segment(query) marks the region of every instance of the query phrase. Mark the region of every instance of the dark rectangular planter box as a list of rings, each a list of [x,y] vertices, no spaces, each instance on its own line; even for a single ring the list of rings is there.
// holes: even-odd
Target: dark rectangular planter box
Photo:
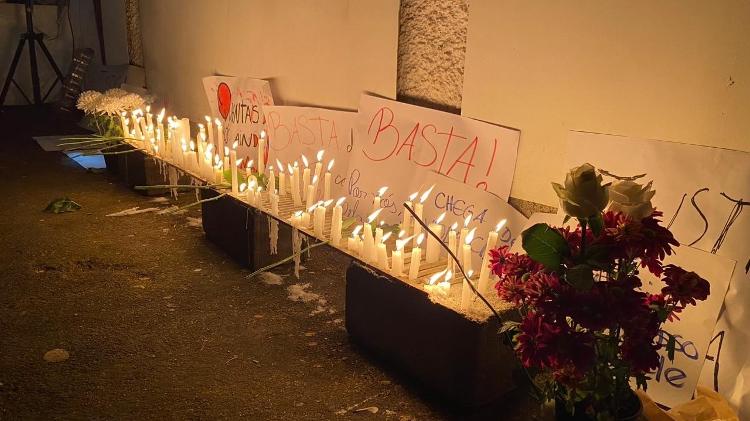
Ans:
[[[129,145],[121,145],[110,150],[112,152],[135,150],[132,152],[113,155],[104,155],[108,170],[119,177],[124,183],[130,187],[141,185],[153,185],[168,184],[167,176],[161,172],[159,165],[156,160],[146,153]],[[150,188],[149,190],[139,190],[139,192],[148,195],[160,195],[168,193],[168,190],[164,189],[155,190]]]
[[[503,344],[498,333],[499,324],[493,317],[481,323],[469,319],[451,309],[432,302],[424,291],[365,266],[353,260],[346,273],[346,328],[352,341],[371,352],[377,357],[395,366],[398,370],[444,399],[463,407],[477,407],[495,402],[514,387],[513,372],[519,367],[510,346]]]
[[[207,238],[230,256],[238,263],[253,270],[259,269],[289,256],[293,253],[291,240],[292,230],[291,226],[282,222],[278,223],[279,229],[276,255],[272,255],[270,250],[268,215],[230,196],[225,196],[219,199],[202,203],[202,218],[203,228]],[[207,199],[220,195],[217,191],[210,189],[202,189],[200,198]]]

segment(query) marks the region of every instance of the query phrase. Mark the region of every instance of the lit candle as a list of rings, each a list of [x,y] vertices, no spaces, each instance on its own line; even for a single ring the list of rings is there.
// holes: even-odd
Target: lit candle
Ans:
[[[150,105],[147,105],[146,108],[146,119],[147,127],[153,127],[152,114],[150,113],[150,109],[151,109]]]
[[[127,138],[129,134],[128,124],[129,122],[126,112],[122,112],[120,115],[121,129],[123,134],[123,138]]]
[[[302,180],[302,184],[305,188],[310,184],[311,176],[309,167],[309,163],[305,155],[302,155],[302,160],[305,167],[303,171]]]
[[[231,169],[231,185],[233,195],[239,193],[238,187],[239,183],[238,176],[236,145],[237,147],[237,142],[235,142],[232,147],[230,151],[230,160],[229,164]]]
[[[297,211],[291,216],[290,221],[291,225],[295,227],[299,227],[301,225],[301,221],[302,211]]]
[[[461,229],[459,241],[464,242],[464,240],[468,234],[468,226],[470,223],[473,216],[470,212],[464,220],[463,228]],[[458,259],[461,261],[462,265],[466,266],[463,260],[463,255],[458,248],[455,252]]]
[[[410,236],[403,239],[396,240],[396,249],[392,253],[391,259],[392,261],[392,267],[391,272],[393,276],[399,277],[403,275],[403,249],[406,243],[411,240],[414,236]],[[405,235],[406,231],[401,230],[399,236]]]
[[[229,160],[230,148],[227,146],[225,146],[224,149],[224,168],[229,168],[230,166]]]
[[[209,116],[205,116],[207,132],[208,134],[208,143],[210,144],[214,144],[214,141],[213,126],[211,118]]]
[[[415,204],[414,212],[417,218],[421,221],[423,213],[423,205],[431,193],[435,186],[434,184],[426,191],[421,195],[419,203]],[[413,233],[415,236],[421,234],[422,230],[420,223],[415,220],[414,225],[414,231]]]
[[[199,175],[201,175],[202,168],[201,161],[203,161],[204,151],[204,143],[206,138],[205,129],[202,123],[199,123],[199,132],[196,138],[197,148],[197,167]]]
[[[451,225],[448,238],[449,242],[448,243],[448,247],[452,254],[458,258],[457,251],[457,234],[456,230],[459,224],[455,222]],[[454,269],[455,263],[452,257],[449,260],[449,268]]]
[[[498,234],[507,221],[506,219],[502,219],[497,225],[495,230],[489,232],[488,237],[487,244],[485,248],[480,273],[478,284],[478,291],[482,294],[486,293],[489,287],[490,271],[489,263],[490,255],[490,250],[494,249],[498,238]]]
[[[330,241],[333,245],[338,247],[341,240],[342,220],[342,205],[345,200],[345,197],[340,197],[336,202],[333,209],[331,225],[331,236]]]
[[[310,224],[310,212],[309,214],[310,209],[307,209],[309,210],[303,212],[301,218],[301,224],[304,228],[308,228]]]
[[[358,225],[352,232],[352,236],[348,238],[347,245],[347,249],[351,252],[357,254],[358,254],[359,247],[358,242],[359,241],[358,234],[360,230],[361,230],[363,226],[362,225]]]
[[[217,141],[216,146],[217,152],[222,153],[223,153],[224,149],[224,134],[221,121],[218,118],[214,120],[216,125],[217,131]]]
[[[247,200],[250,205],[255,205],[256,199],[256,198],[255,192],[256,182],[255,178],[248,178],[247,185]]]
[[[331,195],[331,171],[333,167],[334,163],[334,159],[329,161],[327,167],[327,171],[324,178],[324,197],[323,195],[324,200],[329,200]]]
[[[292,169],[293,178],[292,176],[292,194],[295,206],[301,205],[301,197],[299,183],[300,179],[299,168],[298,164],[295,160],[294,166]]]
[[[371,263],[375,261],[376,257],[375,244],[373,236],[372,223],[377,217],[382,210],[383,209],[378,209],[372,213],[368,216],[367,221],[364,225],[363,252],[363,257],[366,262]]]
[[[142,140],[143,134],[141,130],[140,122],[139,120],[139,116],[142,111],[140,109],[136,109],[131,112],[131,115],[134,127],[135,135],[136,140]]]
[[[417,279],[420,267],[421,253],[420,245],[424,239],[424,233],[420,233],[417,238],[415,246],[412,248],[410,265],[409,274],[409,280],[413,281]]]
[[[197,166],[199,161],[196,158],[196,145],[194,141],[190,140],[189,145],[188,157],[188,161],[189,163],[188,168],[191,172],[195,172],[196,166]]]
[[[430,235],[427,240],[426,257],[427,263],[432,263],[437,262],[440,256],[441,248],[439,240]],[[442,225],[440,225],[445,216],[445,212],[443,212],[434,222],[429,225],[429,229],[439,238],[442,234]]]
[[[450,296],[450,291],[451,285],[450,280],[452,279],[453,273],[450,269],[443,269],[445,270],[436,273],[431,276],[428,282],[424,287],[425,291],[429,294],[434,294],[446,297]],[[441,278],[442,278],[442,281],[438,282]]]
[[[379,189],[373,199],[372,205],[372,209],[373,211],[377,209],[381,208],[381,198],[382,196],[388,188],[389,187],[385,186]]]
[[[411,221],[412,217],[410,212],[404,209],[403,212],[403,216],[402,220],[401,229],[408,233],[410,230]],[[414,192],[404,204],[406,206],[413,209],[413,201],[418,197],[418,192]]]
[[[214,178],[215,182],[220,184],[223,183],[223,175],[222,166],[223,162],[217,153],[215,156],[214,154]]]
[[[321,150],[318,151],[316,155],[317,161],[315,166],[314,175],[320,179],[322,167],[322,159],[325,151],[321,149]]]
[[[471,247],[471,243],[473,240],[476,229],[475,227],[462,239],[464,243],[462,247],[462,258],[461,262],[465,272],[472,269],[472,261],[471,254],[472,252]]]
[[[383,226],[385,222],[381,220],[375,230],[375,238],[374,240],[376,244],[380,242],[382,240],[383,236],[383,231],[382,226]]]
[[[308,208],[312,206],[314,200],[315,194],[315,183],[317,180],[317,176],[313,178],[313,182],[306,187],[307,191],[306,200],[305,204]]]
[[[393,232],[389,232],[384,235],[379,243],[377,243],[377,259],[378,265],[382,270],[387,271],[389,270],[387,256],[387,250],[385,242],[390,236]]]
[[[284,172],[284,168],[280,161],[277,159],[276,161],[279,172],[279,180],[278,191],[280,196],[284,196],[286,193],[286,177]]]
[[[260,138],[258,144],[258,171],[261,175],[265,173],[265,154],[266,134],[265,130],[261,130],[260,134]]]

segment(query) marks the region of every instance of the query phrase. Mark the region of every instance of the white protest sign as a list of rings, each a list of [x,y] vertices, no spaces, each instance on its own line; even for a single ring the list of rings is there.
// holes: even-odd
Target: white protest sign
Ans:
[[[505,201],[492,193],[468,186],[465,184],[434,172],[430,172],[425,176],[424,183],[425,188],[435,185],[430,197],[424,204],[423,214],[425,223],[432,223],[443,211],[447,215],[441,224],[443,240],[447,243],[448,229],[456,221],[459,227],[463,227],[464,219],[472,215],[468,229],[476,228],[474,238],[471,244],[471,249],[474,256],[471,269],[479,274],[482,260],[486,251],[488,233],[495,230],[498,223],[505,218],[506,222],[499,232],[496,247],[511,245],[522,230],[527,220],[524,216]]]
[[[692,399],[707,353],[712,334],[734,270],[736,261],[687,246],[681,246],[675,249],[675,254],[666,258],[664,263],[677,265],[688,271],[694,271],[710,283],[710,294],[706,301],[698,301],[696,306],[690,306],[677,314],[679,320],[666,321],[662,326],[656,341],[662,347],[660,351],[660,364],[656,372],[650,375],[647,392],[652,399],[665,406],[672,407]],[[643,290],[654,294],[659,293],[666,284],[646,270],[640,272],[643,283]],[[674,359],[670,361],[665,348],[669,339],[668,333],[676,337]]]
[[[443,112],[366,95],[362,95],[360,103],[357,130],[357,143],[350,167],[351,182],[349,189],[354,198],[363,204],[356,213],[360,217],[368,214],[373,196],[380,187],[389,186],[386,198],[389,202],[400,204],[421,185],[426,173],[432,171],[445,175],[468,185],[492,192],[506,201],[510,193],[520,133],[514,130]],[[397,205],[392,212],[383,211],[381,215],[387,222],[396,223],[401,212]]]
[[[673,223],[670,228],[680,242],[737,261],[737,268],[734,272],[725,300],[724,307],[711,340],[700,383],[720,392],[738,411],[741,418],[750,418],[750,353],[746,352],[750,344],[750,313],[745,308],[750,299],[750,240],[750,214],[739,215],[737,204],[730,199],[750,199],[750,153],[717,148],[580,132],[568,132],[566,161],[569,168],[586,162],[620,176],[629,176],[646,173],[645,181],[653,180],[656,193],[652,203],[657,209],[664,212],[664,224]]]
[[[257,148],[260,132],[264,129],[265,119],[262,106],[274,104],[269,81],[246,77],[210,76],[203,78],[203,85],[211,111],[211,115],[221,121],[224,132],[225,146],[230,146],[237,141],[238,157],[253,159],[257,156]]]
[[[284,106],[264,106],[267,122],[267,130],[269,137],[269,163],[275,166],[277,158],[287,172],[287,165],[296,161],[302,166],[301,157],[304,153],[312,169],[317,161],[316,155],[323,150],[321,178],[326,171],[328,165],[333,159],[331,187],[331,195],[333,199],[347,195],[345,186],[354,143],[354,127],[357,113],[310,107]]]

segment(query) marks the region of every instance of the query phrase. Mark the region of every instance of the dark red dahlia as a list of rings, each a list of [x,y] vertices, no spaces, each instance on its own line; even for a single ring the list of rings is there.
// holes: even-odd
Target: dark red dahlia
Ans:
[[[706,300],[710,292],[710,283],[694,272],[689,272],[675,265],[668,265],[664,267],[664,276],[663,281],[668,285],[662,288],[662,293],[671,297],[671,299],[683,306],[691,305],[695,305],[697,300]]]

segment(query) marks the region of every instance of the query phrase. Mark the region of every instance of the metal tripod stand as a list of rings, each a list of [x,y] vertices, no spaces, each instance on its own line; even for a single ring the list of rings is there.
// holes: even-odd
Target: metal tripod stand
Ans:
[[[11,83],[16,86],[28,103],[32,105],[32,102],[15,80],[14,77],[24,46],[28,42],[33,94],[33,104],[40,105],[45,101],[58,82],[63,82],[64,77],[45,44],[43,40],[44,34],[35,32],[33,24],[33,0],[25,0],[25,11],[27,32],[21,35],[17,48],[3,86],[2,92],[0,95],[0,106],[4,105]],[[35,44],[38,44],[56,74],[56,78],[44,96],[42,98],[39,78]]]

